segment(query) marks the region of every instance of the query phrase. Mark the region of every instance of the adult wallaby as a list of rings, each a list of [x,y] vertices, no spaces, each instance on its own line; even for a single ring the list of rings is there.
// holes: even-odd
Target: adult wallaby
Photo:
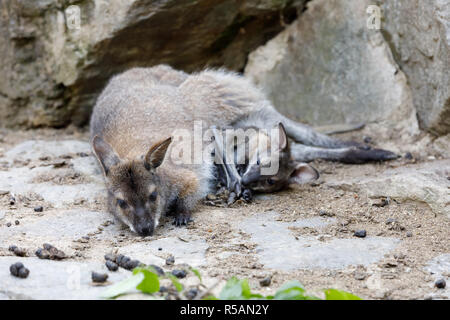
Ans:
[[[280,122],[284,124],[288,136],[303,145],[292,143],[291,150],[295,159],[307,159],[312,156],[306,153],[312,152],[321,157],[350,162],[361,162],[375,160],[388,160],[397,157],[392,153],[384,150],[368,149],[358,143],[341,141],[316,132],[309,127],[291,120],[278,113],[264,95],[246,79],[234,73],[221,70],[208,70],[187,76],[166,66],[158,66],[151,68],[134,68],[112,78],[99,97],[93,111],[91,122],[91,136],[93,150],[101,165],[107,186],[109,210],[132,229],[142,236],[151,235],[158,224],[160,216],[165,213],[174,212],[176,225],[186,224],[189,220],[191,213],[198,201],[210,192],[216,176],[213,161],[204,157],[203,163],[179,163],[169,158],[172,149],[188,149],[193,145],[191,140],[172,141],[173,132],[181,129],[193,131],[194,121],[202,121],[203,129],[216,125],[227,125],[238,127],[272,128]],[[327,148],[325,153],[314,147]]]

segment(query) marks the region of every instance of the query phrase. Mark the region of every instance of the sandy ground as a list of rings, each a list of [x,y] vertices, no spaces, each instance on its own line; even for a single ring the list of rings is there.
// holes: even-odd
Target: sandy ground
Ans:
[[[321,179],[312,185],[296,186],[275,194],[257,196],[251,204],[237,203],[228,208],[213,207],[202,204],[194,215],[194,223],[183,229],[174,228],[169,218],[164,218],[154,237],[142,239],[117,225],[109,227],[111,218],[103,218],[104,224],[95,231],[85,232],[90,235],[89,241],[80,241],[80,237],[72,237],[70,242],[53,243],[61,247],[71,256],[69,260],[77,262],[92,261],[102,261],[104,254],[111,251],[125,252],[121,250],[137,244],[145,244],[164,239],[167,235],[178,236],[187,244],[198,241],[204,249],[204,262],[197,267],[205,277],[214,280],[236,276],[249,279],[254,290],[265,294],[272,293],[287,280],[298,279],[311,293],[320,294],[323,288],[335,288],[348,291],[367,299],[422,299],[427,298],[448,299],[448,289],[441,290],[434,287],[434,282],[439,276],[449,280],[450,268],[437,275],[430,272],[426,267],[433,259],[450,254],[450,219],[443,214],[435,214],[426,203],[414,201],[398,201],[388,198],[388,205],[380,206],[383,198],[370,198],[364,191],[356,191],[346,186],[345,181],[363,176],[367,178],[380,176],[389,169],[410,167],[412,176],[416,165],[431,163],[440,159],[426,153],[411,159],[403,159],[381,164],[349,165],[320,161],[312,163],[321,172]],[[268,212],[277,212],[275,223],[285,223],[294,243],[307,247],[310,240],[316,243],[330,244],[337,239],[350,239],[354,241],[365,241],[354,237],[354,231],[366,229],[368,238],[396,239],[396,244],[392,250],[388,250],[375,262],[364,264],[343,263],[342,267],[328,267],[326,260],[321,267],[319,252],[317,258],[319,268],[302,268],[297,270],[267,267],[260,259],[261,247],[264,243],[253,235],[240,229],[240,225]],[[0,221],[0,230],[11,232],[12,236],[1,244],[0,257],[13,256],[7,249],[9,245],[15,244],[28,249],[31,256],[37,241],[45,242],[46,238],[32,237],[24,232],[13,233],[15,219],[19,221],[22,227],[63,210],[59,207],[48,203],[42,197],[29,195],[12,206],[9,201],[10,193],[4,193],[0,198],[0,211],[7,213]],[[19,143],[30,140],[75,140],[88,141],[87,131],[72,128],[62,130],[0,131],[0,157]],[[68,171],[53,175],[44,174],[33,178],[33,183],[47,182],[57,185],[89,183],[90,177]],[[104,200],[100,197],[94,201],[80,201],[67,205],[65,209],[83,209],[95,211],[105,211]],[[0,170],[6,172],[16,167],[39,165],[54,160],[40,157],[39,163],[18,161],[10,164],[0,160]],[[295,224],[310,219],[322,219],[326,222],[320,228]],[[37,205],[43,205],[46,209],[41,215],[28,213]],[[286,253],[281,250],[279,255],[276,250],[270,255],[283,263]],[[272,277],[271,285],[263,288],[258,282],[268,276]],[[163,250],[154,254],[164,260],[170,253]],[[330,184],[330,180],[343,182]],[[350,133],[344,137],[353,137]],[[8,221],[13,226],[7,227]],[[268,234],[267,241],[272,241]]]

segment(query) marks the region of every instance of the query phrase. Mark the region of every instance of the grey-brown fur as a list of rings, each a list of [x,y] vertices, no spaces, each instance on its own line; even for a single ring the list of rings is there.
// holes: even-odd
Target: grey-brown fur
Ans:
[[[158,224],[160,215],[174,211],[177,225],[188,222],[191,213],[198,201],[211,191],[211,182],[215,179],[213,162],[206,159],[202,164],[175,164],[169,156],[173,143],[168,140],[173,134],[175,129],[193,130],[194,121],[203,121],[203,127],[208,128],[214,125],[230,125],[236,127],[251,127],[269,129],[281,122],[285,125],[288,136],[303,144],[331,148],[345,148],[356,143],[344,142],[315,132],[310,128],[290,120],[278,113],[260,91],[247,80],[234,73],[217,70],[208,70],[191,75],[176,71],[167,66],[158,66],[151,68],[134,68],[112,78],[98,99],[91,118],[91,135],[94,151],[104,170],[110,210],[121,220],[141,235],[149,235]],[[156,199],[148,200],[155,191]],[[126,202],[126,209],[122,208],[121,201]],[[189,142],[175,142],[182,145]]]
[[[316,169],[305,163],[297,161],[292,157],[290,145],[286,132],[282,123],[279,123],[271,133],[278,136],[276,140],[272,141],[272,138],[266,130],[255,130],[255,128],[245,128],[246,138],[244,145],[235,146],[234,135],[225,135],[225,139],[223,139],[224,131],[216,130],[214,135],[216,142],[216,153],[218,152],[223,160],[220,164],[223,166],[223,172],[225,172],[226,184],[229,190],[233,192],[238,196],[244,188],[259,192],[273,192],[278,191],[286,187],[290,184],[303,184],[315,180],[319,178],[319,174]],[[263,166],[272,166],[274,162],[278,162],[278,169],[276,173],[271,175],[263,175],[261,170]],[[230,157],[229,153],[235,156]],[[239,168],[240,174],[236,168]],[[225,144],[222,140],[226,140]],[[246,150],[239,150],[241,148]]]

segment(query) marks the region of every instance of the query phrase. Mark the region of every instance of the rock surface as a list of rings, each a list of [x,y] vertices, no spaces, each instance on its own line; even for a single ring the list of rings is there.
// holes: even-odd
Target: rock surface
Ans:
[[[377,2],[383,10],[384,19],[381,31],[391,47],[395,59],[407,77],[411,87],[415,105],[420,123],[422,127],[436,134],[446,134],[450,132],[450,5],[448,0],[432,0],[428,1],[412,0],[405,1],[401,0],[378,0]]]
[[[253,241],[259,245],[257,250],[260,262],[269,268],[280,270],[311,269],[324,269],[328,270],[343,269],[351,265],[369,265],[379,260],[386,254],[393,250],[398,242],[398,239],[380,238],[368,238],[364,240],[348,239],[335,239],[325,242],[319,240],[313,236],[298,236],[296,239],[287,227],[306,227],[319,228],[331,223],[334,219],[322,219],[322,218],[298,221],[293,223],[276,222],[278,214],[273,212],[269,212],[239,223],[242,230],[251,235]]]
[[[348,190],[356,190],[364,193],[370,198],[384,198],[388,197],[400,201],[414,201],[426,203],[436,214],[442,214],[447,215],[450,219],[450,159],[392,169],[387,169],[376,177],[359,177],[352,179],[341,180],[332,178],[327,181],[327,185]]]
[[[224,66],[236,70],[243,68],[248,53],[278,33],[284,27],[280,21],[280,13],[288,23],[296,17],[296,8],[302,6],[304,0],[286,0],[268,1],[252,0],[243,2],[234,0],[220,1],[198,0],[194,1],[176,0],[150,1],[133,0],[129,1],[85,0],[79,1],[38,0],[34,1],[1,1],[0,6],[0,58],[0,69],[3,79],[0,83],[0,101],[1,125],[16,126],[62,126],[72,122],[83,125],[87,121],[96,98],[110,76],[133,66],[150,66],[160,63],[170,64],[177,68],[191,71],[206,66]]]
[[[268,43],[250,54],[248,63],[245,69],[245,74],[262,87],[276,107],[286,114],[316,125],[351,122],[379,122],[391,127],[402,127],[412,134],[417,133],[417,123],[410,90],[407,84],[407,79],[394,60],[390,48],[379,31],[367,29],[367,8],[371,2],[358,0],[340,1],[315,0],[308,3],[308,10],[289,27]]]

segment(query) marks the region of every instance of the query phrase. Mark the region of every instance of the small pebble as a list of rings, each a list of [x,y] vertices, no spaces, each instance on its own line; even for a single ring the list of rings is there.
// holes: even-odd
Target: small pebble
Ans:
[[[8,227],[11,227],[12,224],[9,222],[5,225]]]
[[[131,261],[131,258],[127,257],[128,256],[123,256],[120,260],[120,262],[118,259],[117,263],[120,267],[125,268],[126,268],[128,262]]]
[[[269,276],[263,279],[259,282],[261,286],[265,287],[270,286],[271,282],[271,277]]]
[[[157,274],[161,276],[164,275],[164,271],[161,267],[154,265],[150,265],[151,268],[152,266],[155,270]]]
[[[117,256],[111,253],[110,253],[108,254],[107,254],[104,256],[105,260],[114,262],[114,264],[117,260]]]
[[[409,152],[407,152],[404,157],[404,158],[408,160],[412,160],[413,158],[412,154]]]
[[[18,262],[10,266],[10,270],[11,274],[15,275],[13,276],[18,276],[18,270],[24,267],[24,265],[22,263]]]
[[[160,248],[157,249],[160,251],[164,250],[160,247]]]
[[[108,260],[107,260],[105,264],[108,269],[108,270],[113,271],[117,271],[119,267],[115,262]]]
[[[41,259],[49,259],[50,257],[50,255],[48,251],[41,248],[39,248],[35,253],[37,257],[39,257]]]
[[[160,288],[159,292],[163,292],[161,293],[165,292],[168,292],[168,288],[164,286],[160,286]]]
[[[116,256],[115,261],[116,263],[120,265],[121,261],[125,256],[121,254],[120,254]],[[106,260],[106,257],[105,258]]]
[[[327,216],[327,211],[323,210],[320,210],[319,213],[320,216]]]
[[[52,245],[47,243],[45,243],[44,245],[43,243],[43,248],[39,248],[35,253],[40,259],[61,260],[66,258],[67,257],[65,253]]]
[[[180,279],[186,277],[187,273],[185,270],[173,270],[171,273],[176,277]]]
[[[34,209],[35,212],[43,212],[43,206],[36,206]]]
[[[15,220],[15,225],[19,225],[20,223],[20,221],[19,220]]]
[[[131,271],[132,270],[139,266],[140,264],[141,266],[141,262],[138,260],[131,260],[126,262],[124,268]]]
[[[171,256],[167,258],[165,262],[167,266],[168,265],[173,265],[175,263],[175,259],[174,256]]]
[[[413,236],[412,232],[407,232],[406,236],[408,237],[412,237]]]
[[[365,238],[367,234],[366,231],[367,230],[357,230],[354,234],[354,236],[361,238]]]
[[[29,270],[26,268],[25,268],[23,264],[19,262],[16,263],[10,266],[10,272],[13,276],[21,278],[27,278],[29,274]]]
[[[18,270],[18,276],[19,278],[23,278],[23,279],[28,277],[29,273],[29,270],[26,268],[24,267]]]
[[[192,300],[196,297],[198,293],[198,289],[194,288],[193,288],[189,290],[188,290],[185,295],[188,300]]]
[[[14,246],[15,247],[14,250],[9,250],[12,251],[16,256],[25,257],[27,254],[26,250],[23,249],[15,246]]]
[[[98,283],[104,283],[108,279],[108,275],[107,274],[103,274],[95,272],[92,272],[92,273],[91,277],[93,282]]]
[[[446,286],[446,281],[443,279],[439,279],[435,282],[435,286],[440,289],[444,289]]]
[[[369,136],[365,136],[363,139],[364,143],[369,144],[372,142],[372,138]]]
[[[360,280],[361,281],[366,279],[366,274],[362,272],[357,272],[354,274],[354,278],[357,280]]]
[[[386,220],[386,225],[392,224],[392,223],[396,222],[396,220],[392,218],[390,218]]]

